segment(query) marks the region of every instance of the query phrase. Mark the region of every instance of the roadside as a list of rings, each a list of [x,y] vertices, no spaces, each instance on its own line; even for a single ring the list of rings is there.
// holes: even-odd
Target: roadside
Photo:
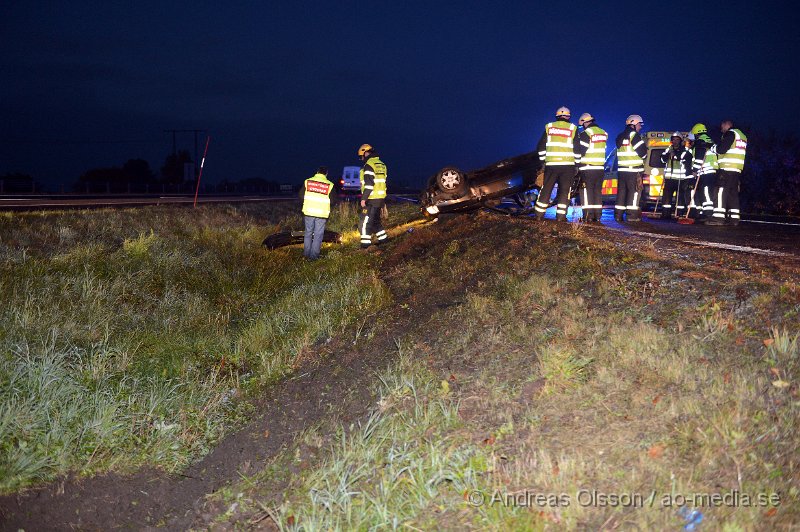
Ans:
[[[211,497],[194,526],[299,529],[354,529],[378,526],[425,529],[662,528],[687,525],[702,518],[683,509],[688,497],[710,527],[774,528],[799,522],[796,465],[799,363],[797,317],[800,310],[797,263],[721,251],[712,258],[702,249],[643,238],[609,241],[602,229],[532,223],[480,214],[426,227],[409,236],[383,261],[387,281],[412,313],[419,302],[434,303],[438,311],[396,334],[395,365],[373,379],[377,397],[359,423],[342,426],[336,408],[327,415],[332,419],[312,425],[264,469]],[[715,494],[729,502],[703,508],[702,496]]]
[[[418,225],[378,258],[378,268],[393,300],[373,328],[354,326],[337,334],[321,349],[325,357],[306,361],[294,379],[276,386],[257,410],[265,415],[222,443],[207,459],[183,473],[196,478],[133,482],[109,476],[108,484],[74,483],[66,491],[72,501],[50,523],[161,525],[173,529],[213,527],[350,528],[381,526],[452,529],[633,526],[657,528],[686,524],[677,507],[665,508],[661,496],[692,493],[778,494],[780,505],[719,507],[703,511],[707,522],[769,528],[798,522],[797,487],[798,355],[799,274],[797,262],[724,251],[709,252],[682,243],[635,236],[612,240],[604,229],[503,219],[485,213],[440,223]],[[604,493],[659,495],[656,506],[579,504],[578,493],[583,488]],[[138,491],[163,504],[143,522]],[[545,494],[545,503],[519,504],[515,495]],[[120,519],[92,513],[113,504]],[[52,500],[41,500],[42,519],[54,505]],[[94,509],[84,502],[91,493],[98,497]],[[111,499],[99,496],[103,487],[114,489]]]

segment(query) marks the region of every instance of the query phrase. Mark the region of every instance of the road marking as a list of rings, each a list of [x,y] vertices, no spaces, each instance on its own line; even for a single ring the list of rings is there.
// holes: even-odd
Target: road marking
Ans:
[[[771,221],[766,221],[746,219],[742,219],[742,222],[753,223],[769,224],[780,225],[792,226],[796,227],[800,226],[800,223],[777,222]]]
[[[769,256],[797,258],[797,255],[766,249],[707,241],[688,239],[683,237],[625,229],[619,229],[611,227],[605,227],[609,230],[639,235],[644,235],[661,239],[673,240],[685,243],[707,247],[723,249]]]

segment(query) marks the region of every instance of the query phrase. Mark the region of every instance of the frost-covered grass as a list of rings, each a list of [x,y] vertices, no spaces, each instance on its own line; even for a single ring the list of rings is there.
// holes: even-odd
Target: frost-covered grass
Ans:
[[[303,261],[297,247],[268,252],[259,245],[274,230],[303,227],[295,203],[199,207],[156,207],[132,210],[0,215],[0,474],[0,491],[9,491],[68,472],[98,472],[111,468],[128,469],[147,462],[174,471],[205,452],[246,413],[245,402],[236,400],[261,385],[282,378],[300,358],[314,357],[316,344],[340,332],[366,308],[372,311],[388,302],[387,292],[370,267],[371,258],[330,247],[325,259],[312,264]],[[353,225],[354,209],[335,210],[331,225]]]
[[[283,530],[402,529],[406,530],[681,529],[692,509],[702,513],[701,529],[790,529],[800,523],[796,426],[800,423],[800,333],[797,320],[800,290],[790,266],[773,277],[731,273],[661,251],[655,263],[652,254],[609,243],[587,232],[555,232],[547,226],[502,228],[481,220],[421,231],[405,244],[419,255],[392,271],[394,287],[409,295],[403,307],[425,298],[452,304],[398,337],[399,363],[382,376],[372,413],[346,431],[334,421],[305,433],[283,459],[301,465],[281,497],[273,497],[267,476],[256,476],[238,489],[239,515],[219,516],[225,524],[271,519]],[[297,450],[309,445],[320,450],[315,460]],[[490,245],[485,245],[487,231],[494,231]]]

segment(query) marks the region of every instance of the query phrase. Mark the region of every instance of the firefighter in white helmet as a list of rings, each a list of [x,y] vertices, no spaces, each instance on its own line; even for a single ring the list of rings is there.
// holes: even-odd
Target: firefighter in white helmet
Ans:
[[[644,170],[644,159],[648,153],[645,143],[640,134],[644,122],[640,115],[630,115],[626,120],[626,129],[617,136],[616,141],[618,172],[617,194],[614,215],[616,221],[621,222],[625,220],[632,222],[641,222],[641,213],[640,204],[642,187],[642,174]]]
[[[661,161],[665,166],[664,182],[662,198],[662,210],[661,219],[666,220],[672,219],[674,213],[680,217],[689,207],[689,199],[690,195],[689,182],[692,177],[692,170],[693,158],[691,153],[684,144],[684,139],[680,132],[675,132],[671,135],[670,146],[661,154]],[[675,195],[675,205],[671,202]]]
[[[696,139],[695,135],[690,132],[684,138],[684,145],[691,155],[692,159],[690,175],[690,179],[688,183],[690,196],[689,201],[689,216],[695,219],[702,215],[702,204],[699,195],[696,203],[696,190],[699,185],[699,178],[698,178],[700,166],[696,157],[695,147]]]
[[[560,107],[556,112],[556,120],[546,124],[537,147],[540,161],[544,163],[544,181],[535,205],[533,219],[543,219],[546,210],[549,206],[550,196],[554,186],[558,184],[558,189],[556,201],[556,221],[566,221],[567,206],[570,187],[576,175],[576,162],[580,162],[576,131],[576,126],[570,122],[571,113],[567,107]]]
[[[578,137],[579,147],[581,180],[583,184],[581,191],[581,203],[583,214],[583,220],[587,222],[599,222],[602,214],[602,184],[604,177],[604,167],[608,137],[608,133],[597,125],[594,117],[589,113],[583,113],[579,119],[578,125],[584,129]]]

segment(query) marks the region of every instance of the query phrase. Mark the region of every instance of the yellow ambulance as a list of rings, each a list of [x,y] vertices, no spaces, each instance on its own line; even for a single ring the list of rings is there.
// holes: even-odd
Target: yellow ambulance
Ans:
[[[644,161],[643,190],[642,198],[645,204],[655,204],[663,193],[664,175],[665,164],[661,162],[661,154],[669,147],[672,131],[650,131],[643,136],[647,147],[647,155]],[[602,187],[603,200],[612,201],[616,198],[617,188],[617,170],[612,170],[616,157],[616,153],[612,152],[607,161],[605,178]],[[689,132],[681,132],[685,139]]]

